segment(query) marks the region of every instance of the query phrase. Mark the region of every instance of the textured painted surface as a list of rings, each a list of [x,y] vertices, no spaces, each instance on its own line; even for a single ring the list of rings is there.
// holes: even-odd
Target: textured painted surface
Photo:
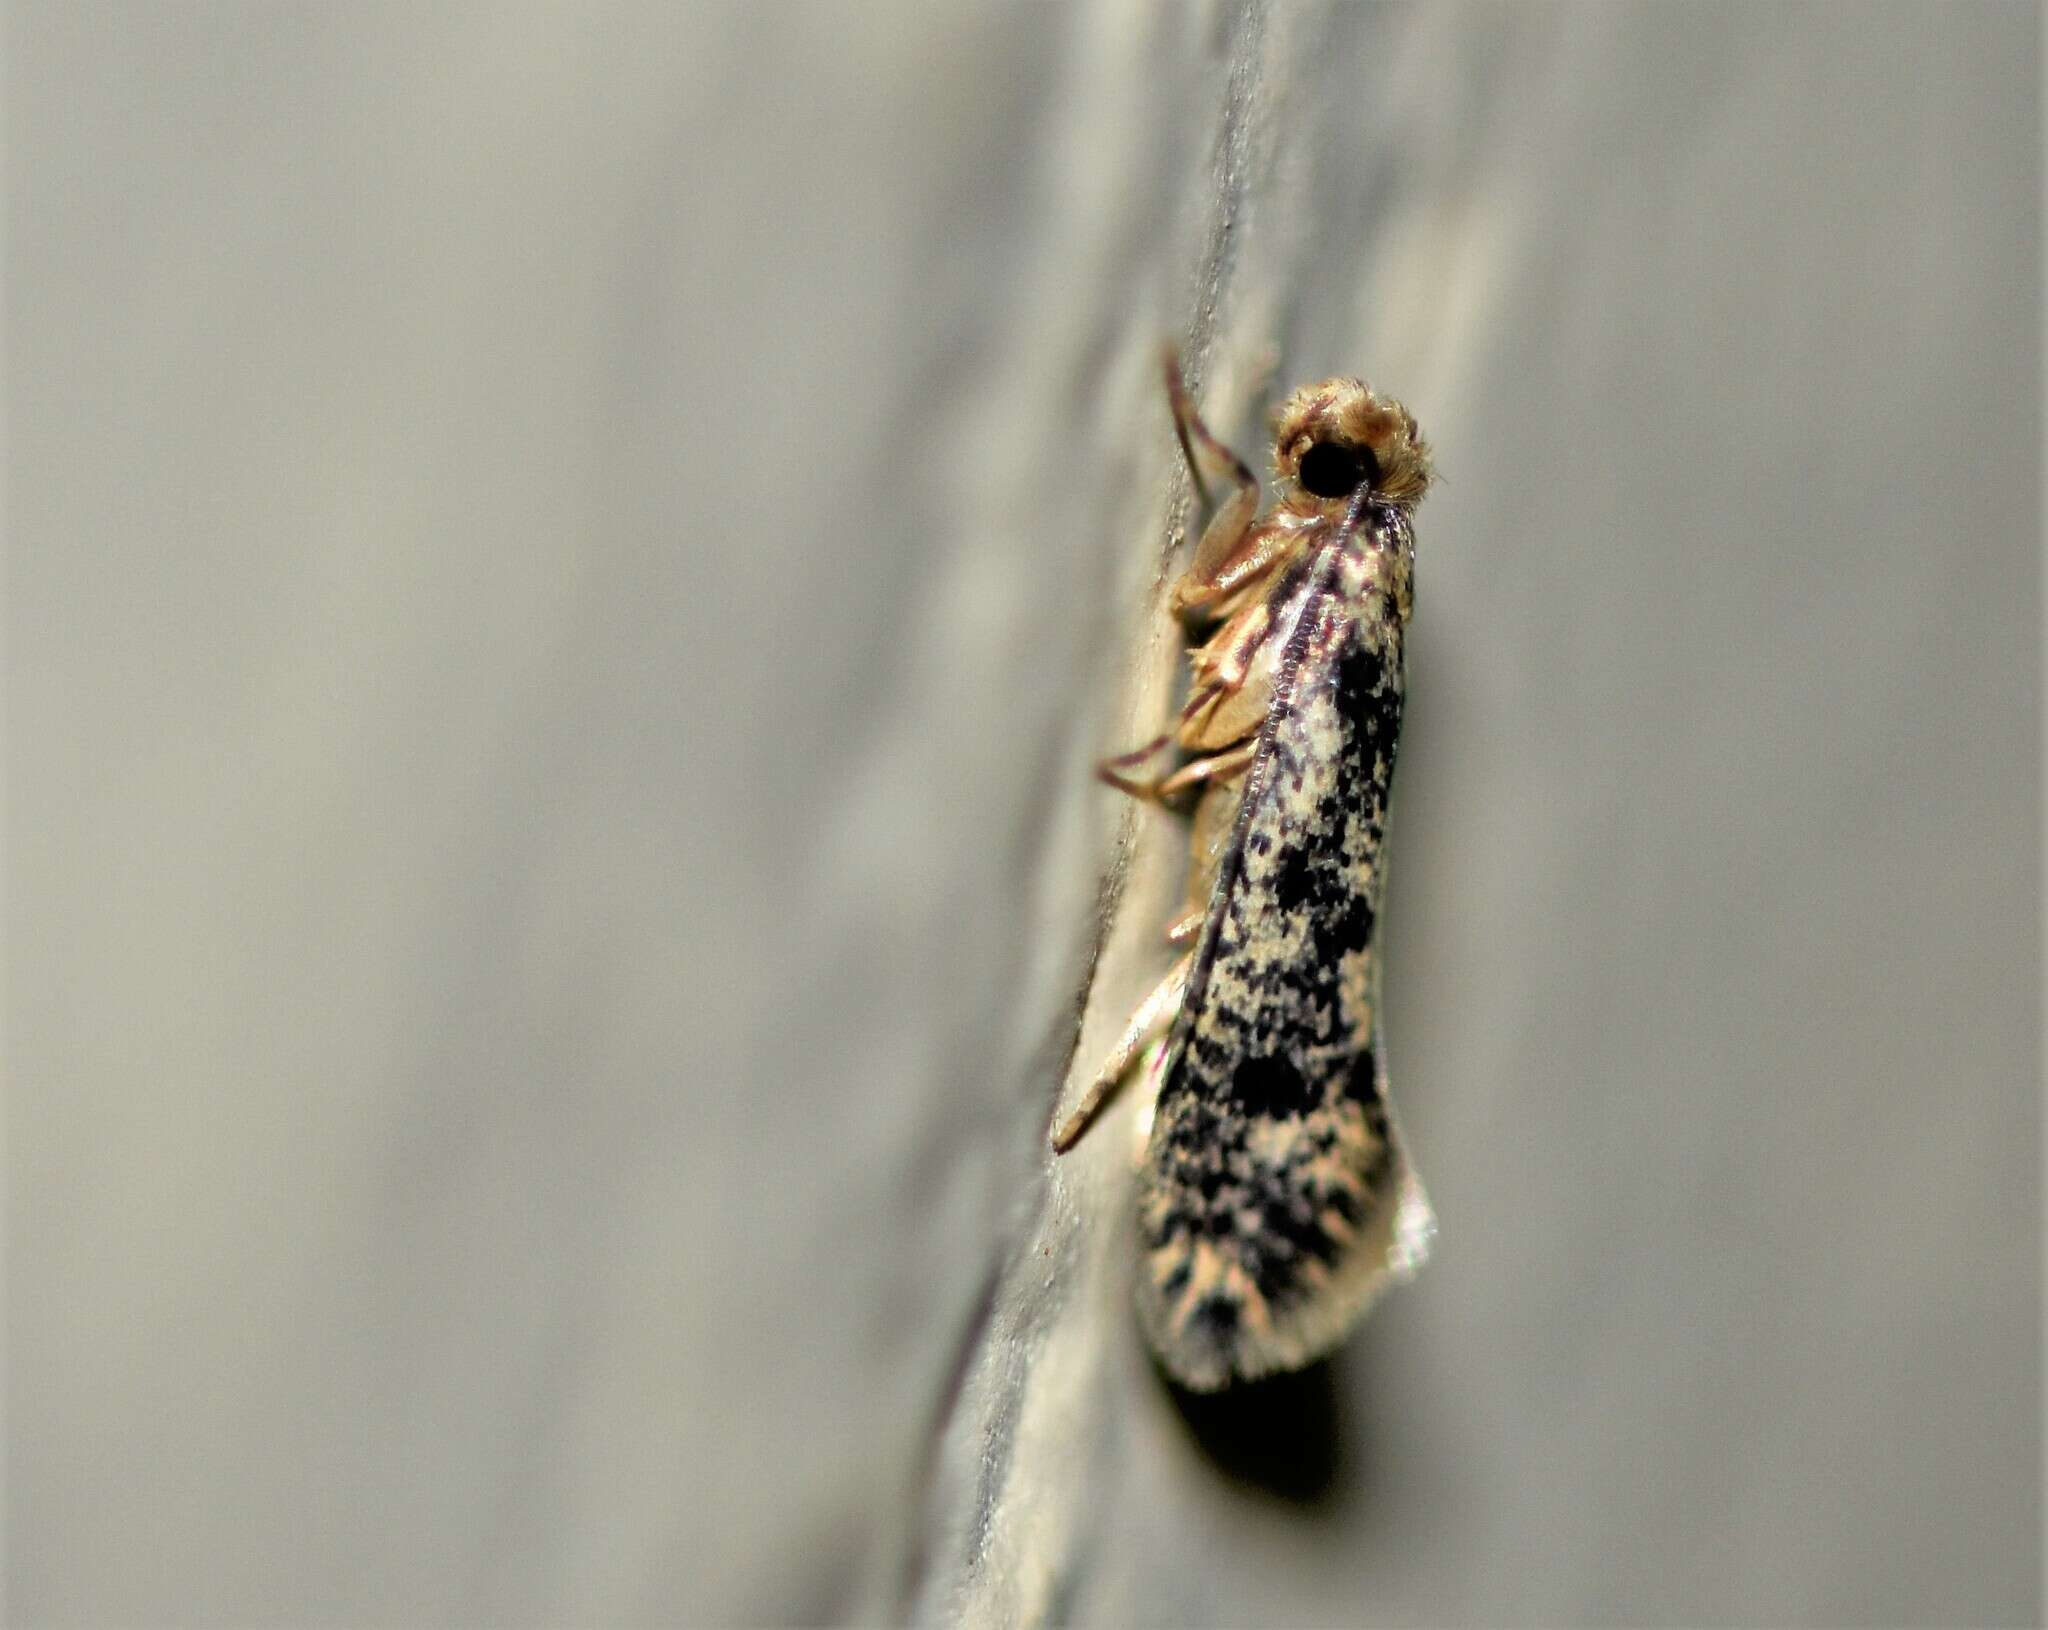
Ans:
[[[7,31],[6,1616],[10,1623],[560,1624],[870,1620],[1441,1623],[2010,1622],[2040,1618],[2040,29],[2033,8],[1168,9],[174,8],[15,5]],[[1445,476],[1425,511],[1386,916],[1386,1027],[1405,1128],[1443,1226],[1431,1267],[1307,1377],[1202,1403],[1159,1386],[1135,1321],[1130,1104],[1055,1170],[1043,1147],[1055,1100],[1154,978],[1181,855],[1088,776],[1164,711],[1175,649],[1156,606],[1181,499],[1152,347],[1183,336],[1205,405],[1240,403],[1270,344],[1283,380],[1362,372],[1417,411]]]

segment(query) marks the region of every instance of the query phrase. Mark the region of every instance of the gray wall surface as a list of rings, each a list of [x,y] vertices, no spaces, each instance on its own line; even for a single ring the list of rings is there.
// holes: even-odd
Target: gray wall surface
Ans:
[[[2041,19],[2033,6],[1405,8],[1096,4],[1068,8],[13,5],[6,36],[5,1615],[8,1624],[544,1625],[803,1622],[1931,1624],[2042,1619]],[[1131,1320],[1130,1101],[1056,1166],[1047,1124],[1162,961],[1178,834],[1095,784],[1091,761],[1156,729],[1179,654],[1159,602],[1186,502],[1154,358],[1171,335],[1222,428],[1256,452],[1259,386],[1361,371],[1415,408],[1446,476],[1421,512],[1408,722],[1394,804],[1387,1015],[1398,1104],[1442,1225],[1434,1260],[1325,1366],[1204,1403],[1160,1383]]]

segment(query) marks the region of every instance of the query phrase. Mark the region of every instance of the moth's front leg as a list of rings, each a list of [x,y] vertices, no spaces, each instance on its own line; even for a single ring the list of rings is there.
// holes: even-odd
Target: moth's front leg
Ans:
[[[1174,352],[1169,347],[1165,357],[1166,384],[1178,438],[1198,493],[1206,506],[1209,497],[1201,475],[1204,462],[1231,479],[1235,488],[1208,522],[1189,565],[1172,589],[1169,603],[1175,615],[1184,619],[1200,615],[1263,574],[1289,545],[1289,539],[1251,531],[1260,498],[1258,481],[1245,461],[1210,432],[1187,390]]]

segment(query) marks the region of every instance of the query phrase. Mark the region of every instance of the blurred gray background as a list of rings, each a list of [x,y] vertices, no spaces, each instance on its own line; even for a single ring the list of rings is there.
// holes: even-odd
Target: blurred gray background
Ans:
[[[2041,23],[2033,6],[1385,9],[1105,3],[1054,9],[14,4],[6,36],[6,1620],[17,1625],[574,1625],[802,1622],[1936,1624],[2041,1619]],[[1256,386],[1361,371],[1415,408],[1447,477],[1421,513],[1409,723],[1395,799],[1387,1020],[1399,1103],[1443,1226],[1435,1261],[1324,1368],[1203,1406],[1158,1383],[1130,1320],[1129,1103],[1055,1171],[1043,1145],[1054,1102],[1158,968],[1176,834],[1093,784],[1091,758],[1151,732],[1178,654],[1157,606],[1184,497],[1153,358],[1172,335],[1229,435],[1256,442]]]

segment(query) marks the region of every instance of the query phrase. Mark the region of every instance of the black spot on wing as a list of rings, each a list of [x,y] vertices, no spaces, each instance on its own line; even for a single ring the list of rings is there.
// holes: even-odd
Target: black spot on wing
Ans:
[[[1368,1130],[1376,1137],[1383,1137],[1386,1129],[1386,1112],[1378,1081],[1375,1052],[1369,1047],[1359,1052],[1351,1061],[1345,1079],[1345,1092],[1348,1097],[1362,1106]]]
[[[1400,731],[1403,701],[1402,689],[1378,649],[1363,640],[1354,641],[1338,661],[1335,679],[1339,712],[1351,727],[1350,749],[1368,773],[1374,758],[1383,753],[1388,757],[1390,769]]]
[[[1325,857],[1318,852],[1330,847],[1328,835],[1323,832],[1288,845],[1272,874],[1272,899],[1280,911],[1293,914],[1311,906],[1327,887]]]
[[[1376,918],[1369,901],[1354,889],[1341,891],[1312,921],[1311,928],[1318,958],[1327,966],[1334,966],[1339,958],[1348,953],[1366,949],[1372,942]]]
[[[1322,1099],[1321,1088],[1307,1080],[1294,1062],[1285,1056],[1252,1056],[1239,1060],[1228,1082],[1227,1097],[1232,1105],[1254,1120],[1299,1117],[1318,1105]]]
[[[1328,962],[1345,953],[1365,948],[1372,940],[1374,913],[1348,869],[1343,845],[1349,820],[1334,820],[1290,844],[1272,873],[1272,898],[1277,910],[1288,915],[1306,915],[1315,936],[1318,959]],[[1369,788],[1353,796],[1372,797]],[[1353,819],[1370,817],[1361,809]]]

